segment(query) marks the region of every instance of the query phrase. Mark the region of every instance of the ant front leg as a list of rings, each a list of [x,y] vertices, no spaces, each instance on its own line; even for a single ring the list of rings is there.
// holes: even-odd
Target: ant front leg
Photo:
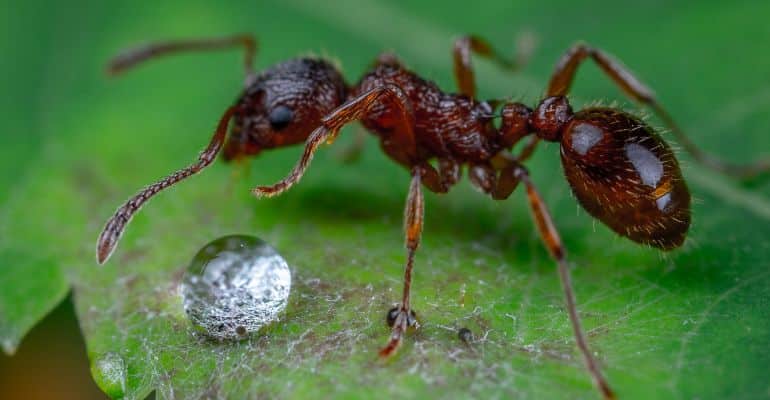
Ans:
[[[416,151],[416,146],[413,132],[414,118],[411,104],[402,89],[392,84],[388,84],[370,90],[348,101],[333,111],[322,119],[322,125],[314,130],[307,139],[304,151],[298,162],[288,176],[271,186],[260,186],[251,191],[257,197],[270,197],[278,195],[287,190],[301,179],[310,163],[317,148],[324,142],[332,142],[336,137],[340,129],[346,124],[362,118],[372,106],[383,100],[391,99],[401,113],[402,129],[398,131],[398,138],[392,139],[403,151],[406,157],[414,159]]]
[[[454,74],[460,93],[475,99],[476,91],[474,72],[471,61],[471,52],[497,63],[501,68],[513,71],[517,70],[526,63],[530,55],[532,45],[524,45],[518,46],[524,49],[519,52],[515,60],[509,60],[497,53],[487,41],[477,36],[467,35],[459,38],[455,41],[453,49],[453,56]]]
[[[700,163],[717,171],[743,179],[751,178],[770,170],[770,160],[761,160],[751,164],[743,165],[731,164],[700,150],[688,137],[656,99],[653,91],[644,84],[626,67],[620,62],[601,50],[582,43],[578,43],[569,49],[558,63],[552,76],[547,92],[547,96],[564,96],[568,93],[579,66],[589,56],[615,83],[624,92],[633,99],[650,107],[669,128],[682,146],[688,152]]]
[[[151,43],[143,46],[127,50],[112,59],[108,66],[108,73],[116,75],[126,71],[145,61],[167,55],[183,52],[203,51],[224,49],[236,46],[242,46],[244,50],[244,70],[246,75],[245,86],[250,86],[257,77],[253,69],[253,60],[256,53],[257,43],[254,37],[248,34],[239,34],[231,36],[218,38],[204,38],[168,41]]]

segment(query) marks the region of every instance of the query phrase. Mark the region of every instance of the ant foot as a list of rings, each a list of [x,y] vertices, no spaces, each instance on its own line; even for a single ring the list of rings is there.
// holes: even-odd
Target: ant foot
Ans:
[[[380,350],[379,355],[384,358],[388,357],[394,354],[401,342],[404,333],[409,329],[419,329],[420,325],[417,319],[416,313],[412,310],[408,311],[402,306],[392,308],[387,312],[386,323],[393,328],[390,340],[386,346]]]

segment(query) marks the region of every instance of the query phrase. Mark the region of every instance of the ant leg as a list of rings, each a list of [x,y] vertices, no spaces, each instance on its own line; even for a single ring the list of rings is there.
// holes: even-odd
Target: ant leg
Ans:
[[[500,171],[498,178],[493,189],[490,194],[494,200],[505,200],[511,195],[518,185],[520,180],[514,176],[515,169],[511,167],[507,167]]]
[[[451,187],[455,185],[459,181],[461,174],[460,164],[451,159],[438,159],[439,169],[437,170],[427,162],[418,164],[421,171],[421,178],[424,185],[431,191],[435,193],[447,193]]]
[[[246,76],[245,86],[249,86],[255,80],[256,75],[253,69],[253,60],[256,53],[257,43],[255,38],[249,34],[239,34],[231,36],[218,38],[205,38],[157,42],[126,50],[112,59],[108,65],[107,72],[112,75],[117,75],[145,61],[162,56],[180,52],[214,50],[229,48],[235,46],[244,46],[244,68]]]
[[[393,321],[391,337],[387,345],[379,351],[380,357],[387,357],[393,354],[401,343],[403,335],[409,327],[420,328],[414,313],[410,307],[410,295],[414,255],[419,245],[424,219],[424,202],[421,184],[422,167],[416,166],[412,168],[412,178],[406,203],[404,218],[404,226],[406,239],[407,257],[404,275],[403,297],[401,304],[397,309],[397,313],[394,317],[389,313],[387,322]]]
[[[548,87],[547,96],[563,96],[568,93],[579,65],[589,56],[629,97],[650,107],[669,128],[684,149],[688,152],[700,163],[717,171],[743,179],[750,178],[770,170],[770,160],[762,160],[746,165],[731,164],[700,150],[688,137],[668,113],[658,102],[652,90],[645,85],[626,67],[620,62],[599,49],[593,48],[583,43],[578,43],[569,49],[557,64]]]
[[[527,191],[527,195],[531,211],[541,237],[552,258],[556,261],[566,303],[566,307],[571,322],[576,343],[583,357],[585,365],[593,379],[594,383],[605,399],[615,399],[614,394],[603,375],[597,362],[590,351],[577,309],[576,302],[568,266],[566,262],[565,251],[561,239],[544,202],[534,185],[531,181],[527,170],[515,162],[502,171],[498,186],[504,187],[508,194],[501,192],[496,193],[504,198],[511,194],[519,182],[523,182]]]
[[[531,44],[520,43],[520,48],[526,48],[517,55],[515,60],[508,60],[495,51],[487,41],[477,36],[471,35],[459,37],[455,42],[453,48],[453,56],[454,74],[460,93],[468,96],[474,99],[476,92],[475,80],[473,68],[471,62],[471,51],[477,55],[488,59],[496,63],[502,68],[513,71],[518,69],[527,62],[531,52]]]
[[[421,185],[425,185],[430,190],[436,193],[445,193],[460,179],[460,166],[456,161],[449,159],[439,159],[439,171],[426,162],[412,167],[412,178],[404,216],[404,223],[407,253],[407,261],[405,269],[403,297],[401,305],[391,310],[388,314],[388,322],[393,328],[388,344],[380,350],[380,356],[387,357],[393,354],[400,344],[404,333],[409,327],[419,328],[419,324],[410,304],[410,289],[414,255],[419,245],[424,217],[424,203]]]
[[[239,110],[237,106],[232,106],[226,110],[220,120],[215,132],[208,145],[200,154],[197,162],[170,175],[151,185],[147,186],[117,209],[113,216],[107,222],[97,241],[96,250],[97,263],[102,264],[111,256],[126,226],[136,212],[152,197],[161,191],[200,171],[212,163],[222,147],[226,134],[228,124],[232,116]]]
[[[439,173],[441,178],[442,186],[447,189],[441,191],[431,190],[437,193],[445,193],[460,180],[461,176],[461,169],[460,164],[456,161],[452,159],[438,159],[439,167]]]
[[[401,110],[402,134],[394,134],[393,144],[404,150],[408,157],[415,157],[408,152],[414,152],[416,148],[412,128],[415,124],[411,106],[408,99],[404,93],[397,85],[388,84],[370,90],[348,101],[330,113],[321,120],[322,125],[314,130],[307,139],[304,151],[300,159],[288,176],[271,186],[259,186],[251,191],[257,197],[270,197],[278,195],[287,190],[301,179],[318,147],[325,142],[332,142],[336,137],[340,129],[346,124],[359,119],[365,115],[372,106],[378,104],[378,101],[389,99]]]
[[[497,177],[497,173],[493,167],[493,166],[486,164],[474,164],[469,167],[468,174],[469,179],[473,186],[485,193],[489,194],[494,190]]]

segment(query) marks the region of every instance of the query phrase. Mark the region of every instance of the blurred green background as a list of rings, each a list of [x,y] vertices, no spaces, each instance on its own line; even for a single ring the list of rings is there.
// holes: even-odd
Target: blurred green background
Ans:
[[[243,79],[238,51],[175,57],[149,64],[117,80],[107,80],[102,71],[106,60],[122,48],[149,40],[253,32],[260,40],[257,68],[300,55],[319,54],[337,59],[349,81],[354,83],[380,51],[393,50],[413,69],[453,91],[450,51],[453,38],[462,33],[478,33],[504,53],[512,53],[517,35],[531,33],[538,41],[531,63],[520,73],[509,75],[482,61],[475,61],[480,98],[508,97],[533,103],[542,92],[555,62],[575,40],[584,40],[615,54],[656,91],[665,107],[705,150],[742,162],[770,153],[769,3],[765,1],[636,2],[556,1],[423,2],[373,0],[289,1],[256,2],[11,2],[0,5],[0,114],[0,338],[9,350],[48,310],[56,309],[20,343],[16,356],[0,355],[0,398],[86,398],[103,396],[90,378],[88,361],[116,353],[125,363],[126,387],[100,380],[100,387],[116,396],[143,397],[155,390],[158,397],[371,397],[596,398],[575,351],[555,270],[536,237],[521,193],[499,204],[475,193],[466,182],[447,196],[427,195],[425,238],[417,258],[415,308],[425,317],[423,332],[408,340],[397,359],[380,366],[373,355],[389,334],[381,320],[399,292],[403,256],[400,217],[408,180],[404,171],[387,160],[370,137],[362,160],[353,166],[341,163],[334,153],[352,141],[353,127],[331,148],[322,150],[302,184],[280,198],[257,202],[247,188],[277,180],[294,164],[298,148],[267,153],[252,162],[248,177],[232,178],[232,170],[221,163],[152,202],[132,224],[112,261],[100,270],[93,261],[93,240],[112,210],[139,187],[192,160],[206,142],[219,115],[238,94]],[[561,175],[556,145],[542,146],[528,167],[553,211],[574,264],[578,301],[594,348],[621,398],[768,398],[770,260],[770,184],[761,181],[741,184],[702,168],[683,153],[679,157],[696,201],[690,238],[682,250],[664,255],[617,238],[578,209]],[[284,321],[245,343],[221,345],[193,340],[172,290],[181,270],[200,246],[221,234],[245,231],[265,238],[285,254],[295,273],[295,289]],[[583,67],[574,88],[573,104],[625,99],[593,65]],[[454,335],[461,325],[471,328],[480,340],[468,349]]]

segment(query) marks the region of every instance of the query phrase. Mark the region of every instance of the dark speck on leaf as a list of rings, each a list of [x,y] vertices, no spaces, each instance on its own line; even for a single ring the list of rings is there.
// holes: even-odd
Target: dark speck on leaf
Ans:
[[[468,328],[464,327],[458,330],[458,338],[463,342],[467,344],[470,344],[473,340],[473,333]]]

